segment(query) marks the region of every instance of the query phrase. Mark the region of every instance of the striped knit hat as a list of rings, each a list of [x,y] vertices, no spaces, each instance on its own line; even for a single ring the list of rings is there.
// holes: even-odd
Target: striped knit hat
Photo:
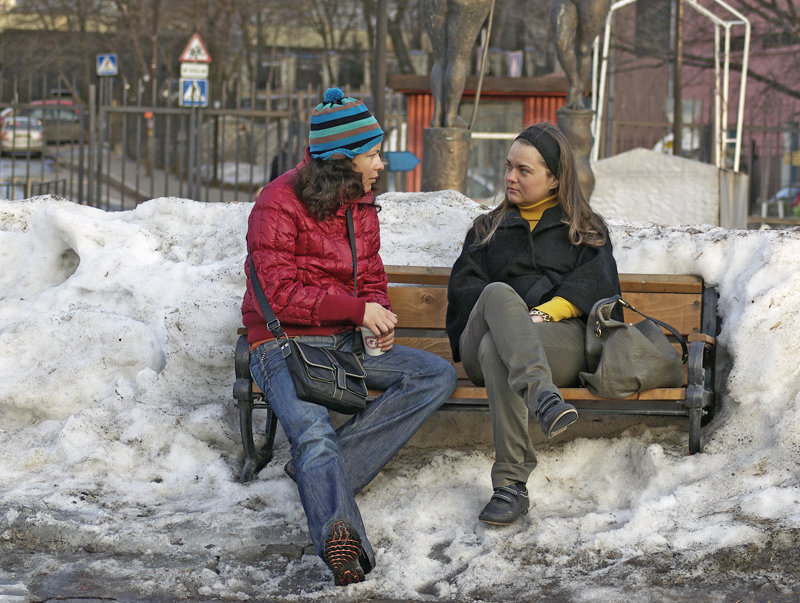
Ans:
[[[352,157],[366,151],[383,140],[383,132],[378,123],[362,102],[344,95],[340,88],[329,88],[325,93],[323,101],[313,111],[310,118],[309,151],[312,157],[325,160],[332,158]]]

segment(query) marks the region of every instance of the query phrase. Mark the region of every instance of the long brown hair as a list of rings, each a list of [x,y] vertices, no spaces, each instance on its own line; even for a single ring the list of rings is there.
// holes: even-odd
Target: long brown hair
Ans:
[[[361,174],[355,171],[355,165],[350,158],[329,159],[325,160],[312,158],[298,169],[294,184],[294,191],[298,198],[306,207],[310,215],[319,220],[325,220],[334,215],[340,206],[344,203],[358,199],[364,195],[364,186]]]
[[[569,142],[560,130],[552,124],[545,122],[530,127],[514,140],[533,146],[536,146],[524,135],[535,128],[549,136],[558,146],[559,152],[557,174],[553,174],[559,182],[556,191],[558,202],[566,215],[564,221],[569,227],[569,238],[573,245],[603,246],[607,239],[607,230],[603,218],[591,209],[580,188],[574,152]],[[490,212],[475,219],[474,226],[478,245],[485,245],[492,239],[498,228],[510,211],[517,211],[515,206],[504,195],[503,202]]]

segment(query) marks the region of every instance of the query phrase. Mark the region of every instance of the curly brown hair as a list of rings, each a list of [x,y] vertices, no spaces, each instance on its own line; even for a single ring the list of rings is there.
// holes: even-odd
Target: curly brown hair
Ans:
[[[294,184],[295,194],[306,207],[310,215],[319,220],[325,220],[333,216],[342,204],[358,199],[364,195],[364,187],[361,173],[355,172],[355,165],[350,158],[330,159],[325,160],[312,158],[299,168]]]

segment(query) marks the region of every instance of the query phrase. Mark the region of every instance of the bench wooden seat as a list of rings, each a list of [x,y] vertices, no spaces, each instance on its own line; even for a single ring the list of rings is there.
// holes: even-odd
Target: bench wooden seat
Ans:
[[[718,320],[716,313],[717,295],[713,288],[705,287],[701,278],[693,275],[621,274],[620,280],[623,297],[643,313],[654,316],[674,326],[690,342],[685,386],[676,388],[661,388],[641,392],[624,400],[609,399],[594,395],[587,388],[573,387],[560,389],[564,397],[577,407],[580,415],[597,413],[688,417],[689,453],[701,451],[700,432],[702,421],[713,413],[716,403],[714,389],[714,357]],[[398,321],[395,343],[424,349],[452,361],[452,356],[444,328],[447,303],[446,296],[449,268],[406,266],[387,266],[390,299]],[[262,393],[249,375],[249,350],[244,329],[240,329],[236,348],[234,396],[240,410],[240,428],[245,456],[241,479],[248,482],[271,460],[277,421]],[[460,363],[455,363],[460,382],[452,397],[441,409],[447,411],[488,410],[488,402],[485,388],[474,385],[467,378]],[[254,443],[252,419],[253,409],[267,409],[265,430],[266,440],[258,449]],[[642,318],[626,309],[626,321],[635,322]]]

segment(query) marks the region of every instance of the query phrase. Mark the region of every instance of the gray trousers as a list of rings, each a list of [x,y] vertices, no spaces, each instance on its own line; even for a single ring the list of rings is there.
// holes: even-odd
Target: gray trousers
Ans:
[[[463,366],[470,380],[487,388],[496,458],[492,470],[492,483],[495,488],[515,482],[525,483],[537,463],[528,429],[529,413],[535,412],[540,396],[546,392],[558,392],[558,388],[576,384],[579,372],[586,370],[584,349],[585,323],[577,318],[556,322],[532,323],[527,305],[508,284],[496,282],[486,286],[473,309],[459,343]]]

